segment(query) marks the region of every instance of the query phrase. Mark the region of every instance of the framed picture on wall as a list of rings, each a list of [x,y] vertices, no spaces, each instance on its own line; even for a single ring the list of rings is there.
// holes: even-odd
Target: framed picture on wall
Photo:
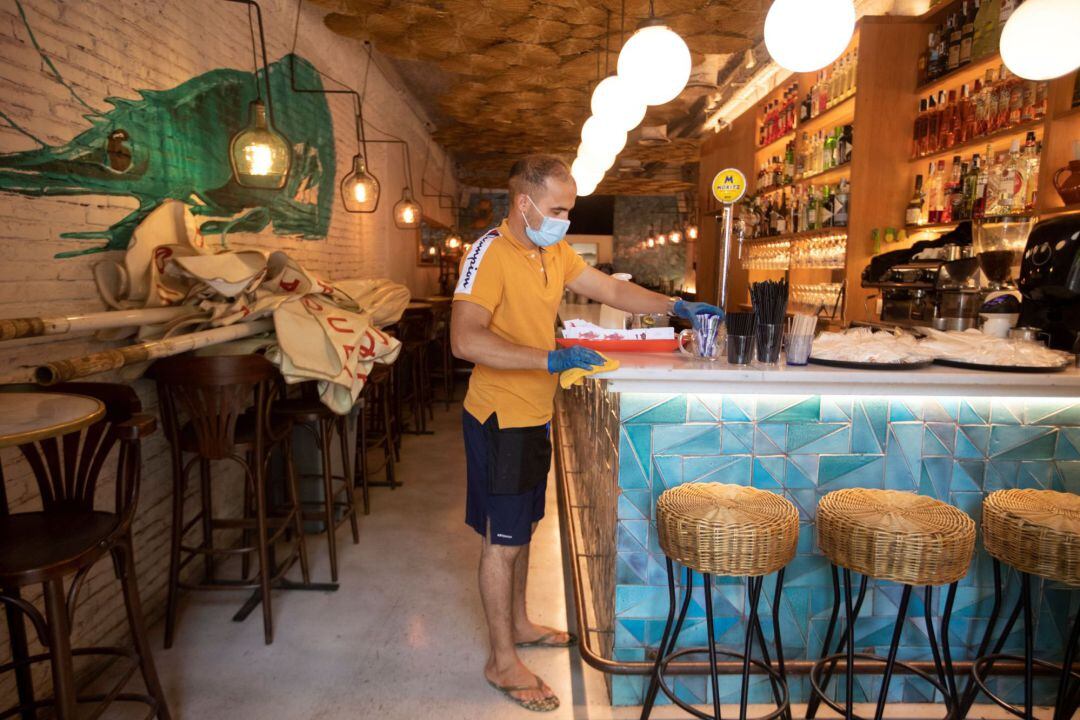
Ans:
[[[446,239],[451,235],[451,228],[425,216],[421,220],[417,233],[418,248],[417,265],[428,267],[435,267],[439,265],[440,258]]]

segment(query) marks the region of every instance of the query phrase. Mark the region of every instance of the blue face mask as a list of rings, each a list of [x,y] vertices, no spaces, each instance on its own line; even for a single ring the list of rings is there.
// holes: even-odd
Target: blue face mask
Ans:
[[[541,247],[548,247],[556,244],[564,238],[570,226],[570,221],[561,219],[544,216],[539,229],[534,229],[530,226],[526,216],[522,213],[526,226],[526,233],[530,241]],[[539,208],[531,198],[527,196],[534,208],[541,212]]]

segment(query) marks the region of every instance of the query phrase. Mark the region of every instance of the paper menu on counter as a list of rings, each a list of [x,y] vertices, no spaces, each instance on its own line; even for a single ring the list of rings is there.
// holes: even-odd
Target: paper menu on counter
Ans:
[[[565,320],[562,336],[567,339],[596,340],[673,340],[675,336],[674,329],[670,327],[630,329],[623,330],[600,327],[581,319]]]

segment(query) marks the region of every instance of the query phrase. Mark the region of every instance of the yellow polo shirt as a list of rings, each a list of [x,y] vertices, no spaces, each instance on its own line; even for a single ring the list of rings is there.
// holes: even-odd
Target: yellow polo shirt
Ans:
[[[587,265],[565,240],[542,250],[526,240],[527,247],[516,241],[505,219],[500,226],[489,231],[475,242],[462,260],[454,301],[474,302],[492,313],[489,330],[512,343],[549,351],[555,348],[554,332],[557,313],[566,284],[577,278]],[[558,376],[543,370],[501,370],[477,364],[473,370],[464,404],[465,409],[482,423],[494,412],[501,428],[544,425],[551,419]]]

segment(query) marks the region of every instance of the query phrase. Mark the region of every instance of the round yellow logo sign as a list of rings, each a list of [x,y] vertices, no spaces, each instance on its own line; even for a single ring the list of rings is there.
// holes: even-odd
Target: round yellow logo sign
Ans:
[[[744,196],[747,184],[745,175],[740,170],[733,168],[727,168],[717,173],[712,182],[712,191],[715,198],[722,204],[732,204],[737,202]]]

